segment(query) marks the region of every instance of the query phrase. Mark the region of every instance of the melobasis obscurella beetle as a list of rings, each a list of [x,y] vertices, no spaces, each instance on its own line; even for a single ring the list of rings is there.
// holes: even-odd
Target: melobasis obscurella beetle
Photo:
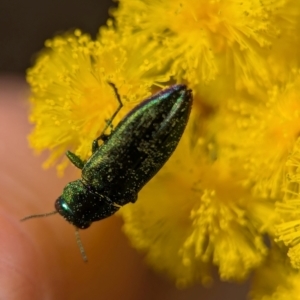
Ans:
[[[92,156],[85,162],[69,150],[66,154],[72,163],[82,170],[81,178],[66,185],[61,195],[55,202],[55,211],[50,213],[29,216],[22,219],[23,221],[31,218],[51,215],[57,212],[76,227],[77,239],[84,259],[86,259],[78,234],[78,229],[88,228],[92,222],[101,220],[112,215],[124,205],[130,202],[134,203],[138,197],[138,193],[149,180],[159,171],[169,158],[177,146],[183,133],[189,118],[193,100],[191,91],[184,84],[177,84],[165,89],[143,101],[127,114],[112,131],[108,136],[104,133],[122,107],[123,105],[117,90],[113,83],[109,83],[113,88],[119,102],[119,107],[108,122],[106,127],[101,135],[92,142]],[[97,145],[99,140],[103,141],[101,145]]]

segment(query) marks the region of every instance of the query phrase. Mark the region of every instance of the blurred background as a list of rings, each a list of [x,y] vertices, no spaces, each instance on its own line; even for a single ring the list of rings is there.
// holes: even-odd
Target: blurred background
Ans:
[[[25,73],[26,69],[32,65],[34,61],[34,55],[43,48],[45,40],[52,37],[58,33],[77,28],[94,36],[97,34],[98,28],[106,23],[109,8],[118,5],[114,2],[109,0],[79,0],[75,1],[69,0],[62,1],[56,0],[45,0],[41,1],[35,0],[9,0],[0,0],[0,76],[4,73],[17,73],[21,75]]]

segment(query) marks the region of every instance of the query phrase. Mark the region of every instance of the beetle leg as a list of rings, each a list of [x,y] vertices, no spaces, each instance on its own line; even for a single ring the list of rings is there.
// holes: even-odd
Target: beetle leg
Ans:
[[[84,165],[85,165],[84,161],[81,160],[77,155],[70,151],[68,151],[67,150],[66,155],[69,159],[77,168],[82,169],[83,169]]]
[[[123,104],[121,100],[121,98],[116,87],[113,83],[109,82],[108,83],[113,89],[117,99],[119,103],[119,105],[118,107],[110,119],[106,120],[106,125],[102,133],[93,141],[92,146],[92,153],[93,153],[99,148],[98,141],[101,140],[104,142],[108,139],[109,135],[105,134],[105,132],[109,126],[110,127],[112,128],[112,123],[114,119],[119,112],[123,106]]]
[[[135,203],[137,201],[138,197],[138,195],[137,194],[133,194],[132,197],[133,198],[129,201],[132,203]]]
[[[109,136],[109,135],[106,134],[102,134],[102,135],[98,137],[98,138],[93,141],[92,146],[92,154],[94,154],[99,147],[98,140],[100,140],[100,139],[104,142],[108,140]]]
[[[108,127],[110,127],[114,119],[123,106],[123,104],[120,96],[116,87],[113,83],[109,82],[108,83],[113,89],[117,99],[119,103],[119,105],[117,109],[109,120],[107,120],[107,125],[100,136],[105,132]]]
[[[113,126],[111,122],[110,123],[110,119],[105,119],[106,124],[110,127],[111,130],[113,130]]]
[[[123,207],[122,206],[116,203],[113,203],[113,206],[119,208]]]

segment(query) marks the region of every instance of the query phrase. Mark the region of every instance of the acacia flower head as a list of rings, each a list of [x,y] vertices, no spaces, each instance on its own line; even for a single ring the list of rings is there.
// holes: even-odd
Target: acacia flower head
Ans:
[[[278,241],[283,241],[289,248],[288,254],[291,260],[292,265],[296,268],[300,269],[300,229],[300,199],[299,190],[300,178],[299,174],[300,158],[300,140],[298,139],[294,146],[293,151],[292,151],[286,164],[286,178],[284,182],[285,192],[285,196],[283,201],[277,203],[277,210],[281,218],[281,222],[277,226]]]
[[[291,81],[283,86],[274,86],[270,91],[261,93],[260,97],[242,94],[237,94],[224,102],[212,124],[214,124],[215,138],[218,145],[219,153],[220,157],[225,157],[232,162],[240,164],[243,169],[247,172],[248,184],[253,185],[253,192],[261,198],[277,200],[283,197],[283,188],[285,173],[285,165],[291,151],[297,139],[300,130],[299,113],[300,108],[298,99],[300,84],[299,78],[295,81]]]
[[[300,116],[300,106],[299,102],[300,84],[299,76],[298,79],[287,85],[285,92],[281,94],[281,99],[280,104],[282,119],[277,121],[277,126],[274,126],[273,131],[274,140],[277,139],[277,148],[286,147],[285,159],[281,169],[280,176],[277,176],[277,180],[281,185],[282,195],[277,204],[277,211],[280,218],[280,221],[277,227],[278,241],[283,241],[290,249],[288,254],[294,267],[300,268],[300,261],[299,257],[300,253],[300,235],[298,230],[300,214],[299,205],[299,186],[300,182],[299,171],[300,159],[299,136],[300,128],[299,124]]]
[[[192,122],[200,122],[194,115],[177,149],[165,166],[140,193],[139,200],[133,205],[128,205],[122,208],[121,213],[125,221],[124,229],[135,247],[145,252],[147,260],[157,269],[167,272],[176,282],[178,286],[186,286],[196,282],[207,284],[211,282],[211,270],[208,266],[217,265],[222,280],[241,280],[246,278],[250,271],[257,267],[264,259],[267,249],[263,241],[263,233],[266,229],[263,225],[272,215],[272,206],[265,203],[263,199],[252,197],[251,188],[242,184],[247,174],[240,168],[229,164],[225,160],[211,161],[215,151],[213,144],[200,137]],[[191,140],[196,143],[191,146]]]
[[[299,106],[298,95],[299,81],[293,81],[281,87],[274,86],[271,91],[260,94],[265,100],[241,93],[224,100],[223,104],[207,115],[198,115],[200,107],[195,110],[189,126],[177,149],[165,167],[144,189],[140,194],[139,201],[131,206],[124,207],[122,211],[125,221],[125,230],[134,246],[145,251],[148,259],[156,268],[168,271],[179,285],[187,285],[192,282],[207,280],[210,274],[206,264],[213,264],[218,266],[221,278],[225,280],[240,280],[246,278],[251,270],[259,267],[268,251],[263,236],[267,233],[272,240],[275,235],[275,225],[278,221],[278,216],[275,211],[275,202],[282,199],[286,163],[297,138],[299,130]],[[161,232],[178,232],[172,240],[172,234],[162,235]],[[196,96],[196,103],[202,103]]]
[[[117,122],[125,112],[130,109],[130,104],[146,98],[149,94],[149,88],[155,82],[154,78],[142,78],[145,71],[142,63],[136,68],[137,61],[133,57],[129,60],[128,51],[123,48],[117,36],[111,34],[109,30],[103,36],[103,40],[94,41],[87,35],[77,30],[75,32],[56,37],[45,42],[46,48],[40,55],[34,67],[29,70],[27,76],[32,92],[30,101],[32,108],[29,120],[36,125],[29,138],[31,146],[38,151],[49,149],[50,155],[44,166],[48,166],[58,162],[67,150],[73,151],[84,160],[91,155],[91,141],[100,134],[105,126],[105,120],[109,119],[118,106],[117,98],[108,82],[114,83],[125,105],[125,109],[116,117]],[[62,171],[68,162],[64,157],[58,165],[58,171]],[[152,64],[147,64],[148,70]]]
[[[129,38],[139,39],[146,36],[149,40],[156,41],[156,46],[152,54],[153,59],[163,56],[165,61],[165,65],[170,66],[175,78],[180,81],[186,81],[195,89],[200,84],[210,82],[220,76],[226,76],[227,84],[232,84],[236,87],[246,87],[251,90],[258,83],[263,85],[270,84],[271,74],[267,58],[270,54],[271,47],[278,41],[280,36],[294,35],[294,42],[297,35],[296,28],[288,25],[292,23],[296,23],[299,17],[299,11],[295,9],[296,1],[271,1],[249,0],[245,1],[231,0],[220,1],[210,0],[189,0],[185,1],[175,0],[157,0],[153,1],[145,0],[138,1],[134,0],[119,0],[119,7],[113,14],[122,33]]]

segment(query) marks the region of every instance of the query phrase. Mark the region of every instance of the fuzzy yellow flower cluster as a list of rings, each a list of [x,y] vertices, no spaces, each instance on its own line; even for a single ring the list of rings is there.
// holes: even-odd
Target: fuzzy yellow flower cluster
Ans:
[[[50,150],[50,155],[44,166],[56,165],[60,173],[69,162],[62,156],[66,150],[71,150],[85,160],[91,155],[91,141],[100,134],[118,105],[114,92],[108,82],[114,82],[125,105],[114,125],[135,105],[160,87],[175,83],[185,83],[193,90],[194,104],[189,123],[176,151],[162,169],[142,190],[136,203],[124,206],[120,212],[124,219],[124,229],[134,247],[142,251],[151,266],[172,278],[179,288],[199,282],[207,286],[213,283],[212,268],[216,266],[223,281],[244,280],[255,271],[252,299],[296,299],[300,262],[300,139],[300,58],[299,54],[300,4],[297,0],[248,0],[244,1],[228,0],[120,0],[118,8],[111,11],[115,21],[109,20],[95,40],[77,30],[47,41],[44,49],[26,76],[31,88],[31,110],[30,119],[35,126],[29,138],[31,146],[37,151]],[[263,280],[271,281],[264,285]]]
[[[146,72],[154,68],[152,64],[135,55],[129,57],[128,53],[133,53],[134,49],[123,47],[118,35],[109,28],[103,31],[101,40],[92,40],[88,34],[82,34],[80,30],[57,37],[45,43],[46,48],[39,56],[34,67],[28,70],[27,79],[31,87],[32,93],[31,97],[32,109],[30,121],[35,124],[35,128],[29,138],[31,146],[38,151],[50,149],[50,156],[43,166],[47,167],[59,161],[57,168],[60,175],[69,161],[63,156],[67,149],[71,150],[84,159],[88,158],[91,154],[91,141],[100,134],[105,126],[105,120],[109,119],[119,105],[113,90],[107,83],[112,81],[118,88],[118,92],[123,100],[125,107],[120,116],[115,119],[120,120],[121,115],[130,109],[134,103],[150,95],[150,87],[154,84],[156,79],[163,80],[163,78],[147,76]]]
[[[282,48],[288,48],[288,53],[291,63],[298,58],[297,48],[289,47],[291,40],[295,41],[298,28],[297,18],[299,14],[295,9],[296,1],[266,1],[254,0],[250,1],[192,0],[185,1],[179,0],[148,0],[138,1],[119,0],[120,8],[115,11],[114,15],[121,30],[128,38],[139,38],[145,35],[156,43],[156,51],[149,56],[156,57],[158,51],[163,56],[164,62],[171,69],[173,77],[180,81],[187,81],[195,89],[201,91],[201,85],[214,80],[220,76],[227,76],[226,84],[230,84],[239,89],[246,87],[252,92],[258,84],[271,87],[273,83],[272,79],[283,79],[287,74],[278,73],[282,71],[288,71],[291,66],[288,62],[283,62],[279,65],[274,66],[269,63],[277,58],[282,59]],[[270,50],[271,46],[274,50],[271,55]]]

